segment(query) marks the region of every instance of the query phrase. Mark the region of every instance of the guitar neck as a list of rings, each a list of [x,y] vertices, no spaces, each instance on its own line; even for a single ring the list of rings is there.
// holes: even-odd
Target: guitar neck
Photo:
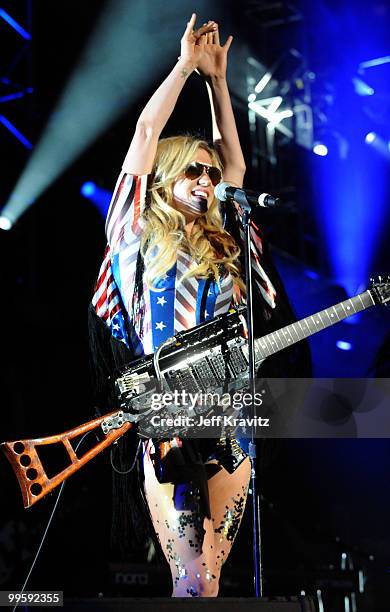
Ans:
[[[343,320],[376,304],[369,289],[363,293],[335,305],[282,328],[255,340],[255,348],[256,358],[265,358],[314,334]]]

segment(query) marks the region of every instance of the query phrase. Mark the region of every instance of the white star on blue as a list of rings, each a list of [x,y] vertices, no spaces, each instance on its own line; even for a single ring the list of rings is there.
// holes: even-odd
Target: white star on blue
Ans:
[[[111,332],[114,337],[119,340],[127,344],[127,336],[125,328],[124,320],[121,312],[117,312],[112,319],[111,324]]]

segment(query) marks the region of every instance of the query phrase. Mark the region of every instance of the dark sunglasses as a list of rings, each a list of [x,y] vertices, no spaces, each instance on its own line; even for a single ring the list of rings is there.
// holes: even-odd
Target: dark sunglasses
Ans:
[[[207,166],[197,162],[193,162],[185,169],[184,173],[186,178],[192,180],[200,177],[205,172],[207,173],[213,186],[215,186],[220,182],[222,177],[221,172],[217,167],[211,166]]]

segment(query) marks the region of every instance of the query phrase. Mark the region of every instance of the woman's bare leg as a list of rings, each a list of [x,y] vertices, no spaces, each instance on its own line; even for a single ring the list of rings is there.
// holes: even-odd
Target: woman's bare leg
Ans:
[[[178,489],[172,484],[162,484],[158,482],[150,456],[151,443],[149,441],[144,459],[145,492],[153,524],[164,554],[170,566],[172,576],[174,597],[217,597],[221,567],[228,556],[240,523],[245,503],[249,479],[248,458],[244,461],[234,473],[230,474],[222,467],[209,481],[210,507],[212,515],[212,520],[205,518],[201,525],[197,508],[186,510],[175,509],[174,495],[178,496]],[[190,482],[184,495],[192,495]]]
[[[251,471],[250,460],[248,456],[231,475],[223,468],[208,481],[211,515],[213,524],[214,536],[214,542],[213,549],[215,553],[214,567],[220,572],[222,566],[226,561],[233,545],[237,533],[240,526],[246,503]]]

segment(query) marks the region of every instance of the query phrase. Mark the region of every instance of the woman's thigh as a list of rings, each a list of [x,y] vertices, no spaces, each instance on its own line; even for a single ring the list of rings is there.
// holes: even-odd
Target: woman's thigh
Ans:
[[[234,472],[230,474],[223,466],[216,474],[209,479],[208,483],[211,515],[213,524],[214,538],[214,542],[213,549],[215,553],[215,558],[214,567],[220,571],[221,566],[226,560],[230,552],[240,526],[246,503],[251,471],[250,459],[247,457]]]
[[[145,492],[154,528],[160,543],[163,552],[170,566],[173,583],[173,594],[177,596],[216,596],[218,592],[219,569],[215,570],[214,555],[214,531],[212,521],[207,518],[203,519],[191,483],[181,486],[175,486],[169,483],[163,484],[159,483],[156,477],[154,467],[150,458],[151,442],[146,445],[144,460]]]

